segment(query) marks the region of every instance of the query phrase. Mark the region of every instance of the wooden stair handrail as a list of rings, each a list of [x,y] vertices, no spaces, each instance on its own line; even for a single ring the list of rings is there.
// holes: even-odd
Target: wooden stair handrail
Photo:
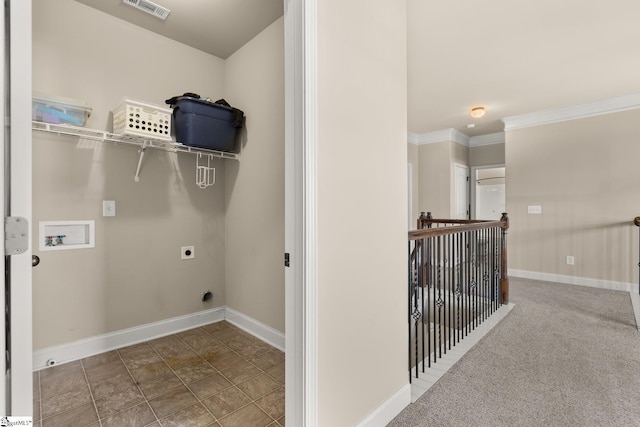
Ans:
[[[417,240],[428,237],[445,235],[488,228],[499,227],[506,231],[509,227],[509,219],[507,213],[503,213],[501,219],[492,221],[488,220],[466,220],[444,219],[433,219],[423,220],[422,216],[418,221],[430,228],[423,228],[416,230],[412,230],[408,232],[408,240]],[[456,226],[432,228],[430,227],[433,223],[442,224],[460,224]]]
[[[416,240],[416,246],[410,255],[411,262],[415,259],[416,250],[421,243],[422,239],[433,237],[491,228],[501,228],[502,237],[501,238],[501,286],[502,300],[504,304],[509,304],[509,280],[507,272],[507,241],[506,237],[509,226],[509,219],[507,213],[502,213],[500,220],[491,221],[479,220],[438,219],[432,217],[431,212],[425,213],[423,211],[417,221],[417,230],[408,231],[408,241]],[[432,228],[432,224],[456,224],[451,226]],[[636,217],[637,222],[636,225],[640,225],[640,217]]]

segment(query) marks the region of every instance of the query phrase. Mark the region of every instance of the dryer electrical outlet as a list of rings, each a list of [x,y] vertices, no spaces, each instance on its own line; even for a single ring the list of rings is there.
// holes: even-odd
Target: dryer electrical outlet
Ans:
[[[194,246],[185,246],[181,247],[181,258],[182,260],[193,259],[195,258],[195,253]]]

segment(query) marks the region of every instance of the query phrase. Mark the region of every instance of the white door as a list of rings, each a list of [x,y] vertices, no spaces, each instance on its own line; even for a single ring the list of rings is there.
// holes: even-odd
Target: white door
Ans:
[[[3,97],[1,117],[3,127],[0,174],[4,190],[3,217],[21,218],[18,223],[27,225],[27,241],[30,247],[31,225],[31,0],[5,0],[0,20],[2,27],[2,44],[5,74],[1,86]],[[1,383],[0,415],[21,416],[32,416],[33,385],[32,374],[32,341],[31,248],[19,253],[21,249],[11,249],[11,254],[3,247],[6,276],[2,276],[3,288],[0,299],[7,312],[0,322],[0,335],[5,357],[1,357],[2,378]],[[23,232],[13,231],[7,237],[19,236]],[[2,222],[3,235],[6,231],[4,221]]]
[[[468,166],[460,164],[455,164],[455,219],[469,219],[469,170]]]
[[[506,208],[505,173],[505,166],[497,166],[477,168],[474,172],[474,195],[473,199],[474,211],[474,218],[484,220],[494,220],[499,219]]]

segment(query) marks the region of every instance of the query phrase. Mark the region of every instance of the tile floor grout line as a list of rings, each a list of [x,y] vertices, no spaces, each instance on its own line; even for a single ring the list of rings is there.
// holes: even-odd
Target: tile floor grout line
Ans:
[[[80,363],[83,374],[85,378],[86,383],[89,390],[91,401],[96,412],[96,416],[98,419],[99,426],[102,427],[102,423],[93,394],[90,383],[89,384],[88,376],[85,369],[84,364],[81,358]]]
[[[40,401],[41,412],[40,417],[40,425],[45,419],[49,421],[49,419],[69,412],[80,407],[85,404],[77,404],[76,406],[72,406],[63,410],[46,417],[43,416],[42,411],[42,398]],[[88,380],[87,376],[82,363],[80,359],[79,360],[71,362],[72,363],[78,362],[82,370],[85,381],[85,384],[89,390],[90,394],[91,402],[94,403],[94,408],[96,411],[96,415],[99,420],[99,415],[97,414],[97,410],[95,406],[95,402],[91,393],[91,389]],[[56,396],[52,396],[45,400],[53,399]],[[42,389],[41,392],[41,399],[42,397]],[[54,369],[53,367],[48,369]]]
[[[177,373],[172,366],[167,363],[163,356],[158,353],[160,357],[167,365],[171,371],[182,383],[189,392],[193,395],[197,402],[201,404],[205,409],[213,418],[214,422],[218,422],[218,420],[209,409],[206,405],[203,404],[197,395],[193,392],[189,386]],[[216,374],[212,374],[211,376],[215,375],[219,373],[218,369],[213,366],[209,361],[205,359],[192,347],[180,337],[176,334],[173,334],[191,350],[202,360],[208,364],[216,370]],[[167,417],[179,412],[186,408],[183,408],[171,414],[168,414]],[[208,378],[209,376],[202,378]]]
[[[268,413],[265,408],[273,409],[273,405],[261,406],[258,401],[269,395],[280,391],[285,386],[281,379],[281,365],[285,358],[280,350],[230,324],[210,333],[205,327],[192,328],[191,331],[198,331],[200,337],[208,339],[200,345],[197,341],[192,341],[193,346],[177,333],[140,343],[152,351],[174,376],[178,378],[180,384],[188,390],[197,403],[191,406],[201,405],[213,420],[208,426],[220,425],[222,420],[251,405],[255,406],[268,420],[268,425],[280,425],[280,421]],[[91,401],[101,427],[107,418],[120,414],[138,405],[146,404],[155,419],[150,425],[163,425],[156,411],[152,408],[148,399],[126,362],[121,350],[131,346],[113,350],[134,384],[142,400],[136,405],[132,405],[101,418],[88,376],[88,369],[83,361],[79,360],[85,382],[89,389]],[[214,372],[202,378],[194,379],[191,383],[216,375],[228,382],[229,387],[202,398],[198,397],[187,382],[190,372],[186,371],[181,376],[177,373],[182,369],[204,365],[206,372],[210,367]],[[226,353],[236,358],[236,362],[224,367],[228,372],[236,364],[245,364],[256,369],[256,374],[240,381],[233,381],[209,360],[204,357],[210,338],[212,348],[220,347]],[[233,388],[249,401],[218,419],[203,401]],[[254,398],[239,387],[261,375],[276,386]],[[167,359],[161,353],[166,353],[171,360],[173,339],[196,357],[186,357],[194,361],[180,367],[181,360],[176,367],[170,365]],[[42,425],[42,384],[40,372],[36,372],[40,408],[40,425]],[[168,337],[167,347],[164,351],[161,342],[154,346],[151,342]],[[162,416],[163,420],[182,411],[186,410],[189,406]],[[107,396],[113,396],[123,390],[116,390]],[[266,371],[278,368],[273,375]],[[279,405],[283,403],[277,399],[272,403]],[[199,352],[194,346],[201,347]],[[262,387],[257,382],[258,390]],[[270,353],[274,353],[269,356],[264,356]],[[251,351],[257,349],[256,353]]]
[[[162,425],[159,418],[156,413],[152,406],[150,405],[149,400],[142,390],[138,382],[127,365],[124,359],[120,353],[119,349],[115,350],[128,373],[134,384],[137,388],[144,400],[144,403],[146,403],[155,418],[156,422],[161,426]],[[151,345],[147,344],[153,351],[157,351]],[[129,408],[125,409],[126,410],[139,405],[134,405]],[[119,413],[124,412],[124,410],[119,412]],[[148,343],[148,341],[147,341],[143,343]]]
[[[225,389],[200,399],[187,384],[166,361],[153,345],[149,344],[150,346],[167,366],[171,371],[182,383],[187,389],[193,395],[197,402],[201,404],[213,418],[216,423],[220,424],[220,420],[221,420],[253,403],[272,420],[274,418],[265,412],[255,401],[237,386],[237,384],[227,377],[217,368],[213,364],[203,357],[191,346],[175,333],[174,335],[181,341],[201,359],[215,369],[217,372],[201,379],[204,379],[218,374],[232,385]],[[230,388],[235,388],[250,399],[252,399],[246,404],[240,407],[221,418],[217,418],[202,401],[229,389]],[[218,342],[242,359],[254,366],[261,371],[262,370],[244,357],[235,351],[225,343],[218,340],[204,331],[211,338]],[[185,409],[183,408],[165,416],[163,419],[175,414]],[[259,375],[259,372],[258,374],[257,374],[242,382],[245,382]]]
[[[42,389],[41,384],[40,371],[37,372],[38,380],[38,386],[39,402],[38,400],[39,406],[39,413],[40,414],[39,421],[41,426],[42,424]]]
[[[213,367],[218,370],[220,375],[226,380],[232,384],[232,386],[251,399],[248,403],[227,414],[223,417],[219,419],[214,416],[217,421],[224,419],[231,415],[252,404],[253,404],[262,412],[273,421],[279,424],[278,420],[277,420],[265,411],[257,402],[257,400],[279,389],[279,387],[264,394],[255,399],[254,399],[237,386],[238,385],[229,378],[221,371],[217,368]],[[246,362],[255,367],[259,370],[259,373],[249,378],[242,382],[242,384],[256,377],[262,373],[276,382],[280,384],[279,380],[273,377],[260,367],[255,364],[246,357],[242,355],[229,346],[224,342],[211,335],[210,333],[201,327],[200,327],[206,335],[215,340],[219,342],[227,348],[237,356]],[[253,357],[257,357],[264,354],[274,350],[268,348],[263,352],[251,356]],[[229,389],[228,388],[221,391],[205,398],[205,399],[211,397],[224,391]],[[190,348],[197,352],[195,349],[185,342]],[[207,410],[209,409],[203,404]],[[257,337],[250,337],[257,339]],[[243,330],[237,328],[241,331]],[[199,398],[196,396],[197,400]],[[284,387],[284,384],[281,385]]]

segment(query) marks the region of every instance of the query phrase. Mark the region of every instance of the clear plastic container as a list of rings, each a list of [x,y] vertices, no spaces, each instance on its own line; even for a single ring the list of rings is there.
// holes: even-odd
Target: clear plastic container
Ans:
[[[32,102],[32,120],[37,121],[55,124],[68,124],[76,126],[84,126],[92,111],[85,101],[81,100],[57,96],[46,95],[34,92]]]

